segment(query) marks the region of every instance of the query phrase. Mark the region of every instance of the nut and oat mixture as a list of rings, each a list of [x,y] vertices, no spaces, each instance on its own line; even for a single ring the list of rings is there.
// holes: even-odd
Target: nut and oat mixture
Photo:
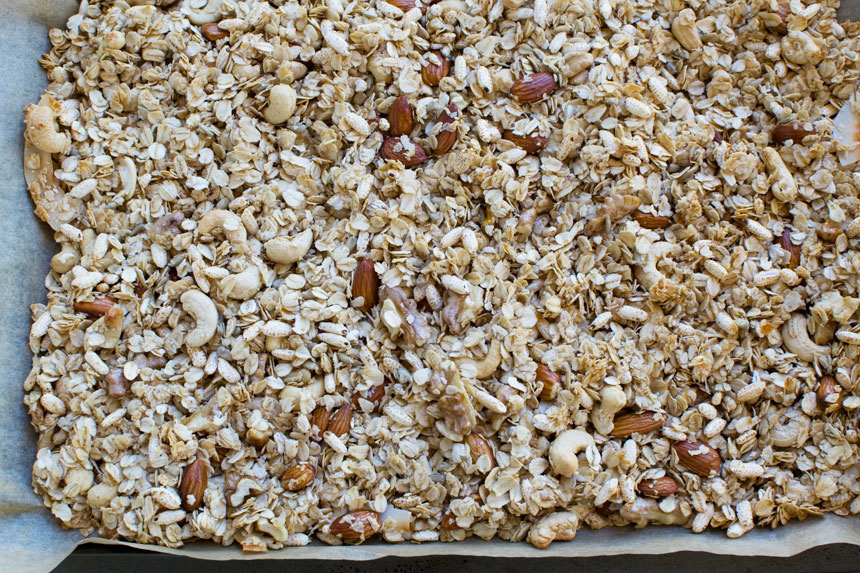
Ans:
[[[34,304],[30,345],[35,358],[24,397],[40,440],[32,484],[63,525],[103,536],[173,546],[203,538],[256,551],[319,540],[354,543],[372,536],[413,542],[499,536],[544,547],[585,527],[660,524],[724,528],[731,537],[813,515],[860,513],[857,412],[860,407],[860,243],[858,100],[860,25],[835,21],[836,2],[753,0],[443,0],[428,6],[417,0],[84,1],[64,30],[51,30],[52,50],[42,61],[50,83],[40,102],[26,109],[25,171],[38,216],[50,224],[61,247],[47,276],[48,304]]]

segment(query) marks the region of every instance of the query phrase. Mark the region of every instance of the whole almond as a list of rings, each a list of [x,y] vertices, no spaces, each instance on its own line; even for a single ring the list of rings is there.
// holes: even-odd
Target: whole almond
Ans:
[[[336,410],[332,415],[328,424],[328,431],[339,437],[341,437],[347,433],[350,430],[353,411],[351,404],[347,403]]]
[[[381,528],[381,520],[378,513],[371,511],[360,510],[344,514],[335,519],[329,527],[329,532],[347,541],[363,541],[377,533]]]
[[[656,215],[640,211],[635,211],[633,215],[634,220],[636,220],[642,228],[649,229],[663,229],[669,227],[672,223],[672,219],[666,216]]]
[[[779,3],[775,13],[779,18],[779,23],[773,28],[776,33],[782,35],[786,35],[788,32],[787,26],[788,22],[788,16],[792,13],[787,2],[783,3]]]
[[[201,27],[201,32],[209,41],[215,41],[229,36],[229,31],[223,29],[215,22],[203,24]]]
[[[787,123],[778,125],[771,131],[771,141],[775,144],[782,144],[790,140],[794,143],[800,143],[804,137],[815,134],[816,130],[810,123],[808,127],[806,125],[798,123]]]
[[[816,399],[819,406],[828,413],[832,412],[838,409],[841,405],[842,392],[841,387],[836,379],[830,375],[825,375],[821,377],[816,393]]]
[[[198,459],[190,463],[184,470],[179,489],[182,508],[187,511],[192,511],[197,509],[202,503],[204,493],[208,484],[208,478],[205,465],[203,461]]]
[[[410,154],[403,146],[400,137],[390,137],[385,140],[380,148],[379,153],[380,157],[387,160],[396,160],[408,167],[413,167],[421,164],[427,159],[427,155],[416,141],[409,139],[414,149]]]
[[[794,269],[800,264],[801,252],[801,248],[799,245],[795,245],[791,240],[791,228],[786,227],[781,235],[777,240],[782,248],[786,250],[790,255],[789,262],[789,268]]]
[[[656,479],[644,479],[639,482],[637,489],[641,494],[652,497],[665,497],[675,493],[678,489],[678,484],[674,479],[668,476],[664,476]]]
[[[685,441],[673,444],[673,448],[678,456],[680,463],[692,472],[704,477],[707,477],[719,472],[722,465],[722,460],[718,451],[705,443]]]
[[[436,147],[434,152],[437,156],[448,152],[454,145],[458,138],[458,133],[455,126],[452,125],[459,113],[459,111],[455,104],[448,104],[447,110],[443,110],[439,115],[437,119],[437,123],[453,126],[449,128],[445,128],[436,135]]]
[[[505,130],[502,135],[502,138],[512,142],[531,155],[545,148],[548,142],[547,138],[539,136],[534,136],[520,135],[515,133],[511,130]]]
[[[421,74],[424,81],[428,86],[437,86],[443,78],[448,75],[450,68],[450,62],[438,51],[434,51],[426,58],[426,62],[422,69]]]
[[[320,404],[311,413],[310,422],[312,426],[317,428],[317,432],[315,435],[315,439],[319,439],[323,432],[327,430],[331,414],[329,410]]]
[[[376,305],[379,299],[379,293],[380,281],[377,273],[374,267],[374,263],[370,258],[365,258],[359,264],[354,272],[352,288],[352,298],[356,299],[360,297],[363,299],[363,303],[358,308],[365,312],[369,311],[372,307]]]
[[[538,364],[536,372],[536,379],[541,382],[543,385],[539,395],[540,399],[548,401],[554,400],[561,388],[562,384],[560,376],[543,364]]]
[[[544,72],[539,72],[527,76],[514,82],[511,88],[511,94],[519,103],[530,103],[539,101],[545,96],[552,93],[555,89],[557,84],[552,74]]]
[[[614,418],[614,424],[612,429],[610,435],[614,437],[627,437],[635,433],[645,434],[662,426],[664,419],[663,415],[652,412],[639,412],[637,413],[629,413],[618,415]]]
[[[389,383],[387,377],[382,384],[377,386],[373,386],[362,396],[358,393],[354,394],[351,401],[354,410],[360,410],[359,398],[362,398],[373,404],[373,409],[370,411],[376,411],[380,405],[385,395],[386,388]]]
[[[72,304],[75,311],[84,313],[90,316],[97,317],[103,316],[115,305],[115,301],[112,297],[107,296],[103,297],[97,297],[90,301],[76,301]]]
[[[465,439],[470,451],[472,462],[477,463],[481,456],[486,455],[490,458],[490,469],[494,468],[496,464],[492,448],[484,437],[479,434],[473,432],[468,434]]]
[[[316,472],[315,466],[309,462],[303,462],[287,469],[281,478],[281,482],[285,490],[293,492],[298,491],[308,486],[314,479]]]
[[[391,106],[388,113],[389,131],[391,136],[409,135],[413,129],[414,125],[414,116],[413,109],[406,96],[399,96]]]
[[[416,4],[415,0],[385,0],[390,4],[398,8],[404,12],[407,12],[412,9],[415,8]],[[427,9],[426,5],[422,5],[420,9],[422,13],[425,13]]]

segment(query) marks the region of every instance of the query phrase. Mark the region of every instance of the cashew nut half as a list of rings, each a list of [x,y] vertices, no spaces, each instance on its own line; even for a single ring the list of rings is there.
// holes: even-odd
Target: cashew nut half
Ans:
[[[247,234],[244,226],[239,216],[229,211],[221,209],[213,209],[201,218],[198,224],[197,230],[199,236],[203,236],[211,234],[216,229],[221,229],[236,250],[240,252],[244,252],[246,245]]]
[[[58,132],[54,121],[56,116],[53,106],[56,105],[52,99],[48,98],[47,101],[43,98],[38,105],[28,105],[24,110],[26,121],[25,138],[40,150],[49,153],[66,153],[71,143],[70,138],[66,135]]]
[[[291,237],[281,236],[268,240],[265,244],[266,256],[271,260],[277,263],[288,264],[296,262],[302,259],[307,253],[310,248],[313,241],[313,232],[309,229]]]
[[[494,339],[490,342],[490,346],[484,358],[479,361],[469,358],[462,358],[457,360],[457,365],[462,368],[467,365],[471,368],[475,369],[474,377],[478,379],[485,379],[491,377],[498,368],[501,362],[501,345],[499,339]],[[471,371],[463,372],[461,371],[465,377],[471,375]]]
[[[612,431],[614,424],[614,415],[626,405],[626,396],[623,390],[617,386],[604,386],[600,392],[600,406],[591,411],[591,420],[598,433],[603,434],[607,434]]]
[[[294,90],[290,85],[280,84],[271,88],[269,95],[269,103],[263,113],[265,120],[271,124],[276,125],[286,122],[294,113],[296,108],[296,94]]]
[[[230,275],[224,278],[220,283],[223,294],[231,298],[239,300],[247,300],[251,298],[258,292],[262,285],[262,280],[260,271],[256,266],[252,265],[239,273]]]
[[[809,362],[813,362],[816,357],[822,357],[830,354],[830,347],[815,344],[809,337],[807,326],[807,319],[802,313],[794,313],[791,317],[782,327],[781,332],[785,348],[802,360]]]
[[[780,201],[787,202],[792,202],[796,198],[797,192],[797,186],[792,174],[777,151],[771,147],[767,147],[761,151],[762,157],[767,167],[771,174],[769,181],[772,185],[771,189],[775,198]]]
[[[119,342],[122,332],[124,311],[119,305],[114,305],[107,311],[102,319],[104,326],[103,336],[104,336],[103,348],[114,348]]]
[[[574,512],[557,512],[548,515],[542,518],[535,523],[530,530],[527,539],[527,541],[539,549],[544,549],[550,545],[553,541],[568,541],[574,538],[578,529],[579,523],[579,518]]]
[[[198,6],[201,2],[198,0],[184,0],[179,10],[188,17],[188,20],[194,24],[199,25],[218,21],[220,8],[223,2],[222,0],[209,0],[204,2],[202,6]]]
[[[665,525],[683,525],[688,521],[688,517],[682,513],[680,503],[670,512],[665,512],[661,510],[658,501],[639,497],[632,505],[623,507],[620,511],[621,517],[637,525],[637,527],[642,527],[649,523],[657,523]]]
[[[595,443],[593,437],[585,431],[577,429],[571,429],[560,432],[550,446],[549,458],[551,465],[554,471],[562,476],[569,477],[573,476],[578,470],[578,463],[577,454]]]
[[[214,336],[219,317],[216,306],[208,296],[199,290],[189,290],[181,295],[180,300],[184,310],[190,314],[196,322],[195,327],[186,336],[185,340],[187,345],[191,347],[203,346]]]

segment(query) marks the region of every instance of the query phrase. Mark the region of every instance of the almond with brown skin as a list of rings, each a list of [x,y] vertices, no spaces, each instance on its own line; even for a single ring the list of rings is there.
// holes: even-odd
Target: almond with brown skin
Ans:
[[[362,511],[355,511],[341,515],[333,521],[329,528],[330,533],[337,536],[346,541],[363,541],[379,532],[381,528],[381,520],[378,513],[371,511],[360,510]]]
[[[469,448],[472,460],[473,463],[477,463],[481,456],[486,455],[490,458],[490,469],[494,468],[496,464],[492,448],[484,437],[479,434],[472,432],[466,436],[465,441]]]
[[[398,8],[404,12],[407,12],[412,9],[415,8],[416,4],[415,0],[385,0],[390,4]],[[422,13],[425,13],[427,9],[427,5],[422,5],[420,9]]]
[[[539,395],[540,399],[548,401],[554,400],[561,388],[562,384],[560,376],[543,364],[538,364],[536,372],[536,379],[541,382],[543,385]]]
[[[201,27],[201,32],[204,37],[211,41],[215,41],[229,36],[229,31],[223,29],[215,22],[203,24]]]
[[[204,493],[208,484],[208,478],[206,468],[204,462],[198,459],[191,462],[184,470],[179,489],[179,493],[181,500],[181,505],[184,510],[189,511],[196,510],[202,503]]]
[[[707,444],[699,442],[684,441],[673,444],[673,448],[676,453],[681,464],[691,471],[701,476],[706,477],[716,474],[720,471],[722,464],[722,460],[719,452]]]
[[[835,411],[841,406],[842,390],[837,380],[832,375],[825,375],[821,377],[816,393],[817,405],[827,413]]]
[[[771,131],[771,141],[775,144],[783,144],[790,141],[796,144],[801,142],[804,137],[815,134],[816,130],[811,124],[791,123],[778,125]]]
[[[629,413],[617,415],[614,420],[614,424],[610,435],[614,437],[627,437],[635,433],[643,434],[661,427],[665,419],[662,414],[651,412],[640,412],[636,413]]]
[[[520,135],[515,133],[511,130],[505,130],[502,135],[503,139],[510,141],[528,153],[533,154],[545,148],[548,142],[547,138],[539,136],[534,136]]]
[[[427,159],[427,155],[417,142],[410,139],[411,149],[407,149],[404,145],[400,137],[388,137],[383,143],[379,151],[379,156],[387,160],[394,160],[398,161],[407,167],[413,167],[421,164]]]
[[[633,215],[634,220],[638,222],[642,228],[649,229],[664,229],[668,227],[672,224],[672,219],[666,216],[656,215],[640,211],[635,211]]]
[[[790,15],[791,11],[788,3],[779,3],[775,12],[781,22],[773,28],[774,32],[781,35],[786,35],[788,32],[787,25],[788,16]]]
[[[75,311],[84,313],[90,316],[97,317],[102,317],[115,305],[115,301],[112,297],[106,296],[104,297],[97,297],[90,301],[75,301],[73,305]]]
[[[370,411],[376,411],[380,405],[385,395],[386,387],[389,383],[388,379],[385,378],[383,384],[369,388],[363,396],[358,393],[353,394],[351,402],[354,410],[360,410],[360,406],[359,399],[362,398],[373,404],[373,409]]]
[[[328,431],[339,437],[343,436],[350,430],[353,411],[351,404],[347,403],[336,410],[332,415],[328,424]]]
[[[786,227],[781,235],[777,240],[782,248],[786,250],[790,254],[789,263],[789,268],[794,269],[800,264],[801,248],[799,245],[795,245],[791,240],[791,228]]]
[[[376,305],[379,299],[380,280],[374,267],[374,263],[370,258],[365,258],[359,264],[354,272],[352,288],[352,299],[362,298],[363,302],[357,309],[367,312]]]
[[[643,495],[657,498],[666,497],[675,493],[678,489],[678,484],[674,479],[668,476],[664,476],[656,479],[642,479],[637,486],[637,490]]]
[[[422,68],[421,74],[424,81],[428,86],[437,86],[443,78],[447,76],[450,70],[450,62],[444,57],[440,51],[433,51],[426,59],[425,65]]]
[[[448,125],[452,127],[444,127],[436,136],[436,147],[434,152],[437,156],[448,152],[454,145],[458,138],[458,133],[454,124],[455,120],[459,113],[459,111],[455,104],[448,104],[447,110],[443,110],[439,115],[437,119],[437,123]]]
[[[388,112],[389,131],[390,135],[396,137],[403,135],[409,135],[414,127],[414,116],[413,109],[406,96],[401,96],[395,99]]]
[[[556,81],[551,73],[539,72],[524,77],[513,84],[511,88],[511,94],[519,103],[532,103],[540,100],[554,91],[557,85]]]
[[[316,474],[316,470],[313,464],[309,462],[303,462],[287,469],[284,473],[281,479],[281,483],[285,490],[293,492],[303,489],[309,485],[313,480]]]
[[[311,413],[310,422],[312,426],[317,428],[317,432],[314,434],[314,438],[318,440],[321,435],[327,430],[331,414],[328,409],[321,405],[318,405]]]

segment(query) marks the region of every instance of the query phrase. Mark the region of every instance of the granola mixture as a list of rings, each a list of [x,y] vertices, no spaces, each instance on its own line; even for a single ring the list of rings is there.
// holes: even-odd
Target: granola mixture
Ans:
[[[84,0],[42,61],[49,80],[45,95],[26,112],[25,171],[37,214],[51,225],[62,250],[51,261],[47,304],[33,304],[30,343],[34,358],[24,400],[40,438],[32,484],[63,525],[105,537],[176,546],[201,538],[257,551],[309,542],[352,543],[377,535],[387,541],[451,541],[473,536],[527,541],[542,548],[587,526],[677,524],[693,529],[724,528],[730,537],[814,515],[860,513],[857,411],[860,406],[860,192],[857,83],[860,25],[835,21],[836,1],[716,0],[446,0],[300,1],[294,0]]]

